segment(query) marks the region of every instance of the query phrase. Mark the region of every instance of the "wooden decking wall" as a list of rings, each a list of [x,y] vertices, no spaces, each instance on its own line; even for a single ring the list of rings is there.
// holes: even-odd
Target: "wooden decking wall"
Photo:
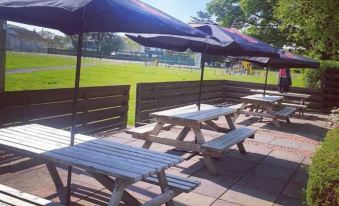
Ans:
[[[0,127],[5,127],[23,124],[36,123],[57,128],[67,129],[71,127],[71,117],[73,101],[73,89],[52,89],[50,90],[18,91],[0,93]],[[92,87],[81,88],[79,94],[79,98],[77,116],[77,131],[80,133],[98,133],[102,131],[126,128],[128,107],[129,92],[130,86],[124,85],[122,86]]]

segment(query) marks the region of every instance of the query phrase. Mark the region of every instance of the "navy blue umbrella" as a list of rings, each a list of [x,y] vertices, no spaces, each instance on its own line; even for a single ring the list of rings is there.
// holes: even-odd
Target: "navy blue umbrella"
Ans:
[[[266,67],[265,81],[264,88],[264,97],[265,95],[267,86],[268,70],[269,67],[274,68],[318,68],[320,67],[320,63],[318,61],[305,57],[298,55],[293,54],[289,52],[283,50],[279,50],[278,53],[279,53],[279,57],[249,57],[245,56],[231,57],[239,60],[243,60],[248,61],[263,67]]]
[[[264,67],[280,68],[284,67],[285,68],[319,68],[321,64],[317,61],[303,56],[293,54],[289,52],[283,50],[279,50],[278,53],[279,53],[279,57],[250,57],[246,56],[232,57],[237,59],[244,60],[257,64]]]
[[[88,32],[122,32],[145,33],[155,33],[187,36],[203,38],[208,37],[205,33],[193,28],[186,24],[138,0],[0,0],[0,19],[35,25],[59,30],[69,35],[79,34],[77,49],[77,58],[72,120],[71,140],[70,145],[74,145],[76,109],[79,90],[80,74],[82,50],[83,33]],[[70,189],[72,168],[69,167],[68,171],[67,188],[66,203],[68,206],[70,199]]]
[[[201,66],[201,73],[198,103],[198,110],[200,109],[202,88],[204,72],[204,59],[205,54],[231,56],[252,56],[263,57],[261,56],[270,57],[279,57],[278,50],[261,41],[241,33],[237,30],[224,28],[214,24],[191,24],[191,26],[209,34],[208,38],[201,39],[201,38],[184,37],[176,35],[150,34],[127,34],[128,37],[140,44],[149,47],[155,47],[178,51],[184,51],[188,49],[193,51],[202,53]]]
[[[0,19],[8,20],[35,25],[59,30],[68,35],[79,34],[83,32],[122,32],[145,33],[151,33],[168,34],[201,37],[206,37],[203,33],[193,29],[186,24],[138,0],[23,0],[0,0]]]

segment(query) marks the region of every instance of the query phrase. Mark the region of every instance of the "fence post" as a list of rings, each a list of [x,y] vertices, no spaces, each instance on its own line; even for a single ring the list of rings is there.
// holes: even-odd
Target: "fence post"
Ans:
[[[5,74],[6,64],[5,66],[6,58],[6,21],[1,21],[0,19],[0,92],[4,92],[5,90]]]
[[[140,98],[140,87],[141,87],[140,83],[137,83],[136,86],[136,96],[135,111],[135,125],[133,126],[137,127],[138,126],[139,112],[139,102],[141,101]]]

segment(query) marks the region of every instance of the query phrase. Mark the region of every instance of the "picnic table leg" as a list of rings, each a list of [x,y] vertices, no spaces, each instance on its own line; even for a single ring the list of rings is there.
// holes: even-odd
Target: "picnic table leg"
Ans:
[[[125,190],[126,184],[125,182],[119,179],[116,179],[113,191],[112,190],[112,195],[110,200],[108,204],[108,206],[119,206],[120,204],[120,200],[121,200]]]
[[[275,126],[276,127],[280,129],[281,127],[280,123],[279,123],[278,119],[274,114],[274,112],[271,106],[266,106],[266,110],[267,110],[269,114],[273,115],[272,120],[273,118],[273,122]]]
[[[159,183],[162,193],[165,193],[169,191],[170,190],[168,184],[167,180],[164,169],[163,171],[162,171],[158,173],[157,174],[157,178],[158,176]],[[166,203],[166,206],[174,206],[173,199],[172,199]]]
[[[211,156],[207,155],[208,154],[203,154],[204,158],[204,161],[206,166],[208,170],[211,174],[216,175],[217,173],[214,165]],[[206,142],[205,141],[203,135],[200,129],[193,129],[195,136],[196,139],[198,144],[201,145]]]
[[[111,191],[115,188],[115,183],[110,177],[96,173],[87,171],[90,175],[100,183],[107,189]],[[129,193],[126,191],[124,191],[122,195],[121,201],[125,203],[129,206],[140,206],[141,204],[138,200]]]
[[[61,203],[65,204],[66,201],[65,188],[62,181],[60,176],[54,163],[49,162],[47,163],[46,164],[47,168],[52,179],[56,189],[59,196],[60,200]]]
[[[243,109],[244,111],[244,109],[247,105],[247,103],[243,103],[241,107],[239,108],[237,113],[235,113],[233,118],[233,122],[235,122],[240,115],[240,113]]]
[[[243,144],[244,141],[237,143],[237,147],[238,147],[240,153],[246,155],[247,153]]]
[[[165,124],[161,122],[157,122],[157,123],[154,127],[153,132],[152,130],[151,135],[158,135],[163,127],[164,125]],[[146,140],[142,147],[142,148],[147,149],[149,149],[151,147],[152,143],[151,141]]]
[[[177,137],[176,140],[181,141],[183,141],[191,129],[192,128],[186,127],[184,127]]]
[[[230,115],[226,115],[225,118],[231,131],[235,129],[236,129],[234,122],[233,120],[232,122],[232,119]]]

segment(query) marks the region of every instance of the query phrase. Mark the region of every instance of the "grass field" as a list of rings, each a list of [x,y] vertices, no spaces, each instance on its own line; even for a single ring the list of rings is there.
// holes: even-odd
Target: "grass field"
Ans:
[[[75,65],[76,61],[76,58],[71,56],[46,55],[46,54],[25,53],[13,52],[6,52],[6,68],[7,70],[18,69],[37,68],[44,67],[65,66],[71,65]],[[93,63],[97,61],[90,59],[84,59],[84,63]]]
[[[114,64],[110,62],[87,59],[84,62],[94,64],[94,66],[83,66],[81,74],[81,86],[96,86],[119,85],[126,84],[131,85],[129,108],[129,124],[134,124],[135,100],[135,91],[136,83],[147,82],[181,81],[192,80],[198,80],[200,77],[200,71],[196,70],[161,67],[146,67],[142,64]],[[10,61],[22,61],[14,58],[23,58],[25,57],[15,54],[10,58],[10,53],[8,63],[12,68],[45,67],[42,65],[49,66],[63,66],[71,63],[69,69],[46,71],[38,71],[29,73],[15,74],[10,74],[6,75],[6,91],[30,90],[41,89],[64,88],[69,88],[74,87],[74,58],[58,56],[54,56],[44,55],[44,58],[38,55],[29,55],[30,62],[24,67],[20,63],[14,64]],[[223,75],[216,70],[207,67],[206,72],[205,79],[226,79],[238,81],[264,83],[264,76],[251,76]],[[293,85],[303,87],[303,78],[299,76],[293,79]],[[271,72],[268,79],[268,83],[276,84],[277,80],[277,75]]]

